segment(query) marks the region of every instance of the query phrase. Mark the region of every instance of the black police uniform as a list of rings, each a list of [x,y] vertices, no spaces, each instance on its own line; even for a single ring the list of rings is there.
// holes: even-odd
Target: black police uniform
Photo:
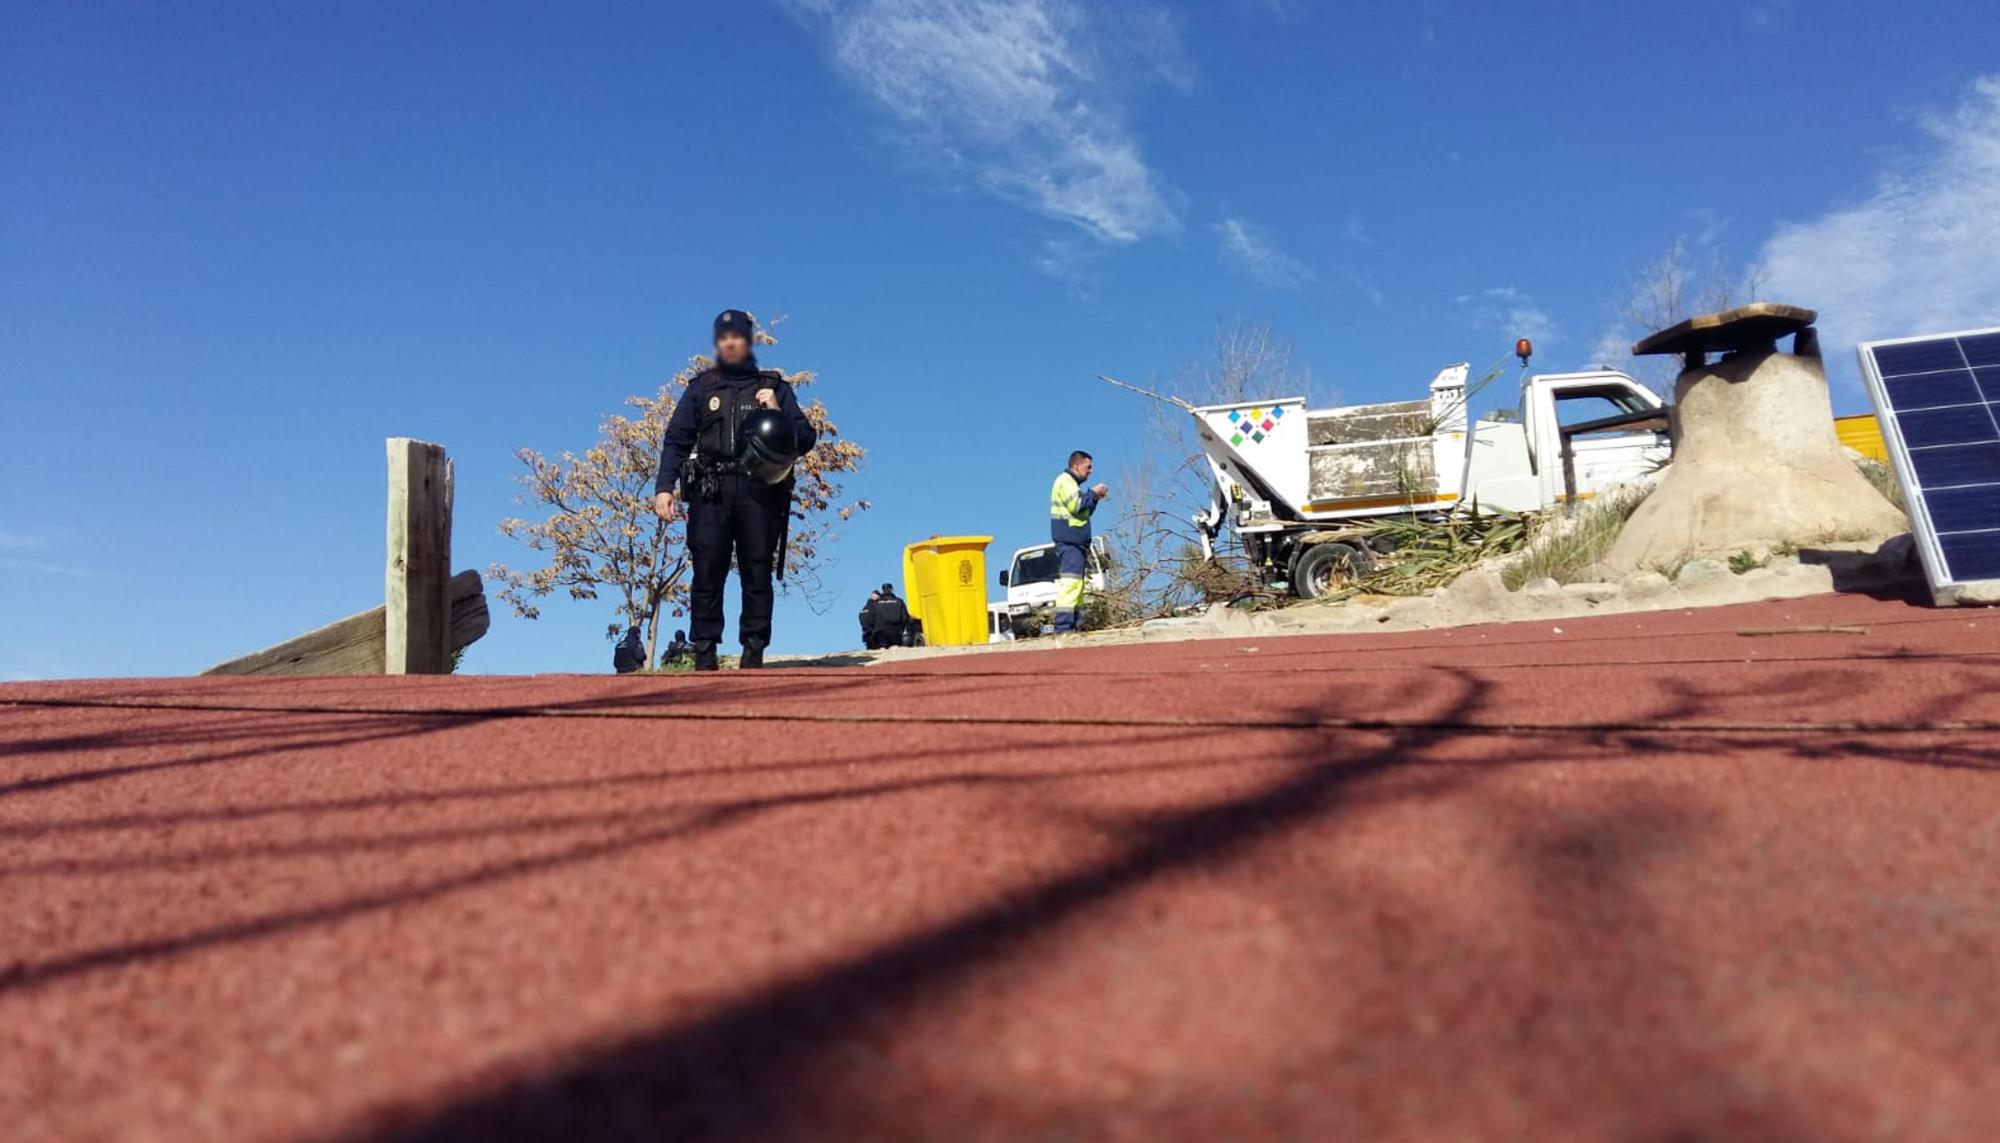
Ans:
[[[629,626],[624,636],[615,646],[613,663],[615,672],[621,674],[636,672],[645,665],[646,651],[641,639],[639,626]]]
[[[800,457],[812,448],[817,434],[800,407],[793,389],[777,371],[759,370],[753,355],[736,366],[718,365],[694,377],[679,401],[665,431],[656,491],[672,492],[678,482],[688,513],[687,536],[692,565],[689,637],[699,655],[712,654],[723,633],[723,590],[733,553],[743,597],[738,636],[746,649],[767,647],[771,636],[774,564],[790,507],[791,481],[772,486],[743,475],[735,463],[740,453],[738,430],[745,418],[758,408],[756,392],[773,389],[781,411],[792,424]],[[716,320],[716,330],[747,328],[748,319],[738,311],[727,311]]]
[[[910,618],[904,601],[894,593],[890,585],[885,584],[875,599],[865,606],[862,614],[864,645],[867,649],[882,649],[901,645]]]

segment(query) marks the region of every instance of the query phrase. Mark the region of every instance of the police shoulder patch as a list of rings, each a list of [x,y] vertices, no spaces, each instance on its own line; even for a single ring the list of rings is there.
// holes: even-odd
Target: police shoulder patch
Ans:
[[[710,396],[708,403],[708,409],[710,412],[719,410],[721,403],[721,398],[718,396]]]

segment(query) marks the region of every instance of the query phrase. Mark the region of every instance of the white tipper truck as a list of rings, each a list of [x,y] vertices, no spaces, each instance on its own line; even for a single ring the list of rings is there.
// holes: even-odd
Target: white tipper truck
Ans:
[[[1672,454],[1663,403],[1651,390],[1623,373],[1602,369],[1525,377],[1517,410],[1500,410],[1468,427],[1467,363],[1444,367],[1430,383],[1428,398],[1399,402],[1308,410],[1302,396],[1199,406],[1167,397],[1191,416],[1213,480],[1213,502],[1195,518],[1208,551],[1223,526],[1233,528],[1259,578],[1307,599],[1325,594],[1373,568],[1374,556],[1357,534],[1357,524],[1402,513],[1435,518],[1458,510],[1480,513],[1538,511],[1582,499],[1619,485],[1652,480]]]

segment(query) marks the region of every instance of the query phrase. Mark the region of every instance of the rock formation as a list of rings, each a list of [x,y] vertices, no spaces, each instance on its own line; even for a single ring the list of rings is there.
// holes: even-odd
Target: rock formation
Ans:
[[[1817,315],[1794,307],[1757,303],[1689,320],[1637,343],[1633,353],[1679,353],[1688,365],[1677,379],[1672,415],[1675,455],[1662,480],[1629,520],[1604,562],[1619,571],[1674,565],[1691,558],[1727,556],[1738,551],[1766,552],[1778,544],[1882,540],[1907,529],[1906,518],[1863,477],[1836,437],[1825,375],[1810,324]],[[1777,351],[1775,339],[1791,333],[1800,354]],[[1709,353],[1722,351],[1721,361],[1709,365]]]

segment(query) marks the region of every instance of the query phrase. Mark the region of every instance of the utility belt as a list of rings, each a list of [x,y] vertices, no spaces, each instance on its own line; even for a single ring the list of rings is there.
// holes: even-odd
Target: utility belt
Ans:
[[[719,499],[724,480],[752,480],[739,458],[710,457],[697,451],[688,456],[679,469],[683,494],[689,500],[703,500],[712,502]],[[796,471],[774,486],[753,480],[755,487],[789,499],[796,482]]]
[[[722,481],[725,477],[740,475],[734,462],[725,462],[693,453],[682,463],[680,474],[683,492],[687,499],[714,502],[720,499]]]

